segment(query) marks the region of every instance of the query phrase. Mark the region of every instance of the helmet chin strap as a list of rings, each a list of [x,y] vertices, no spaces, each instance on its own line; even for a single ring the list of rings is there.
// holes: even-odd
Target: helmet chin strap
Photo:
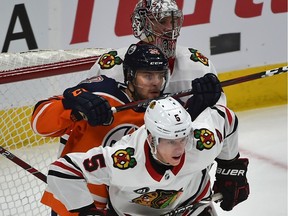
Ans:
[[[134,90],[133,92],[130,88],[129,81],[127,84],[127,88],[125,90],[126,94],[129,96],[132,101],[142,100],[141,99],[141,98],[135,89]],[[139,112],[144,112],[146,111],[146,107],[142,106],[141,107],[137,107],[133,108],[134,111]],[[132,83],[131,85],[133,86]]]
[[[152,137],[152,141],[151,143],[148,137],[146,138],[148,139],[146,139],[150,147],[150,151],[152,155],[153,158],[158,162],[163,165],[170,166],[172,166],[168,163],[166,163],[158,159],[156,155],[157,155],[157,144],[156,146],[155,141],[156,143],[155,138]]]
[[[148,98],[144,98],[139,95],[135,88],[136,87],[141,89],[145,89],[148,87],[144,87],[140,85],[135,84],[133,80],[132,82],[130,82],[134,89],[134,91],[133,91],[129,88],[129,84],[128,87],[128,89],[130,92],[132,96],[134,101],[139,100],[143,100]],[[166,84],[166,80],[164,80],[160,90],[160,95],[162,94],[165,88]]]
[[[141,100],[144,99],[140,97],[138,93],[135,89],[135,86],[139,88],[145,88],[137,85],[135,85],[130,82],[128,82],[133,86],[133,90],[131,89],[129,84],[128,84],[127,88],[130,93],[132,97],[133,101]]]

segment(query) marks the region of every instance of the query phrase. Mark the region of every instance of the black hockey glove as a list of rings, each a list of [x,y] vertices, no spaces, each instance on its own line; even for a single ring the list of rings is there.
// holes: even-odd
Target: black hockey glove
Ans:
[[[219,99],[221,95],[222,90],[223,91],[219,80],[216,75],[212,73],[207,73],[209,74],[205,74],[203,77],[194,79],[192,82],[192,88],[193,94],[198,96],[198,97],[207,107],[209,106],[213,106]]]
[[[88,209],[90,210],[84,211],[79,213],[79,216],[106,216],[108,215],[106,211],[107,210],[104,210],[98,209],[94,207],[95,208]]]
[[[223,196],[223,200],[220,205],[221,209],[228,211],[232,210],[234,206],[243,201],[247,199],[250,192],[249,189],[249,185],[246,178],[247,168],[249,162],[247,158],[240,158],[230,162],[220,160],[216,160],[218,164],[216,172],[216,180],[213,186],[214,193],[220,192]]]
[[[110,216],[107,214],[107,210],[100,209],[96,208],[96,207],[93,202],[92,204],[89,205],[78,209],[70,210],[71,213],[79,213],[78,216]]]
[[[106,99],[100,96],[94,94],[76,86],[71,88],[66,89],[63,94],[64,98],[62,101],[65,109],[72,109],[71,116],[72,121],[78,121],[83,119],[88,121],[88,124],[92,126],[103,125],[110,125],[113,121],[114,117],[110,105]]]
[[[193,96],[188,99],[185,106],[187,109],[192,118],[192,120],[195,120],[200,113],[208,107],[215,105],[216,103],[219,99],[221,95],[222,89],[220,82],[216,75],[212,73],[208,73],[203,76],[204,77],[194,79],[192,82],[192,86]]]

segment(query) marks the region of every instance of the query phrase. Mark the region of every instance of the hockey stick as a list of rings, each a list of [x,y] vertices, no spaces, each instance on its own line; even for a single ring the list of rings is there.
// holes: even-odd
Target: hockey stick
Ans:
[[[211,202],[216,202],[221,201],[223,197],[221,193],[218,193],[214,194],[210,197],[204,200],[202,200],[198,202],[191,204],[189,204],[185,206],[180,207],[169,212],[165,214],[160,215],[162,216],[174,216],[181,213],[185,213],[184,212],[189,210],[190,212],[191,213],[201,206],[209,204]]]
[[[1,154],[5,157],[21,167],[25,170],[32,174],[41,180],[46,183],[46,175],[45,175],[39,171],[28,164],[27,163],[16,156],[9,151],[0,146],[0,154]]]
[[[288,66],[283,66],[285,67],[280,67],[278,68],[252,74],[232,79],[224,81],[221,82],[221,86],[224,87],[249,81],[262,78],[268,77],[279,74],[284,73],[286,73],[288,69]],[[152,100],[153,99],[150,99],[146,100],[142,100],[136,101],[123,105],[115,107],[110,108],[114,113],[133,108],[142,107],[148,106],[148,105]],[[168,96],[170,96],[176,98],[187,96],[193,94],[193,90],[192,89],[188,89],[188,90],[181,91],[176,93],[170,94],[157,98],[158,99],[164,98]]]
[[[38,178],[39,179],[46,183],[47,183],[47,177],[42,173],[13,154],[9,151],[0,146],[0,154],[1,154],[5,157],[21,167]],[[214,194],[209,198],[195,203],[180,207],[165,214],[161,215],[162,216],[174,216],[189,210],[190,212],[194,211],[201,206],[206,205],[213,201],[216,202],[220,201],[223,197],[221,193],[217,193],[215,194]]]
[[[244,82],[275,75],[287,72],[288,68],[288,66],[283,66],[285,67],[282,67],[257,73],[228,80],[221,82],[222,87],[237,84]],[[41,180],[46,183],[46,176],[42,173],[25,162],[7,150],[0,146],[0,153],[5,157],[12,161]],[[146,106],[150,103],[151,100],[140,100],[142,101],[137,101],[127,104],[121,106],[113,107],[111,108],[113,112],[114,113],[133,108],[137,107]],[[175,98],[187,96],[193,94],[193,93],[192,89],[188,89],[190,90],[181,91],[177,93],[167,95],[164,97],[170,96],[175,97]]]

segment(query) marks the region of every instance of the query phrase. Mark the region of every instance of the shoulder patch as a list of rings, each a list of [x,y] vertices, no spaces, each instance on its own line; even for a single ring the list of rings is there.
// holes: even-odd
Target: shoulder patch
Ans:
[[[125,170],[126,169],[135,167],[137,164],[136,159],[132,157],[130,157],[134,155],[135,149],[129,147],[125,149],[120,149],[118,150],[113,154],[111,156],[113,160],[113,165],[116,169],[117,168]]]
[[[99,65],[101,69],[109,69],[115,66],[115,65],[119,65],[124,61],[118,56],[116,55],[118,55],[117,51],[111,51],[107,53],[104,53],[100,58],[98,62]]]
[[[200,128],[202,129],[198,129],[194,130],[194,136],[197,140],[198,138],[196,148],[201,151],[204,149],[210,149],[214,146],[216,142],[215,143],[215,138],[214,133],[209,130],[205,128]]]
[[[209,62],[207,57],[206,57],[197,50],[192,48],[188,48],[191,53],[190,59],[195,62],[199,62],[198,61],[202,63],[203,65],[208,66],[209,66]]]
[[[102,82],[104,79],[100,74],[99,76],[95,76],[90,78],[88,78],[80,82],[79,84],[88,83],[98,82]]]

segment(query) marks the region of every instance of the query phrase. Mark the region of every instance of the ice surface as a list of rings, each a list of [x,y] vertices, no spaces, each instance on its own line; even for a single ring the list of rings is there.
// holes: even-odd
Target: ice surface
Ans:
[[[235,207],[231,212],[226,212],[221,209],[218,204],[215,205],[219,216],[247,216],[251,215],[272,216],[287,216],[287,125],[287,105],[277,106],[252,110],[237,113],[239,120],[239,136],[241,157],[248,157],[250,161],[248,169],[248,180],[250,184],[251,193],[248,200]],[[29,200],[28,197],[30,193],[34,194],[33,188],[29,188],[29,185],[12,178],[8,183],[3,177],[7,172],[7,163],[10,168],[11,163],[7,158],[0,158],[0,195],[4,195],[10,199],[8,193],[6,196],[8,184],[14,184],[17,188],[22,183],[19,193],[13,196],[18,196],[17,201],[11,208],[13,208],[14,215],[28,215],[27,213],[22,213],[25,208],[30,208],[28,204]],[[50,145],[48,150],[44,148],[44,151],[52,151],[56,157],[57,145]],[[29,173],[26,181],[30,182],[36,178]],[[37,210],[31,210],[29,215],[40,215]],[[47,162],[36,161],[36,164],[46,166]],[[4,211],[0,207],[0,216],[7,216]],[[25,157],[29,158],[29,151],[25,151]],[[31,154],[37,151],[43,151],[35,148]],[[14,154],[21,154],[20,150]],[[6,200],[0,200],[2,204]],[[212,171],[215,172],[215,165]],[[212,175],[212,182],[215,176]],[[44,206],[41,207],[45,210]]]

